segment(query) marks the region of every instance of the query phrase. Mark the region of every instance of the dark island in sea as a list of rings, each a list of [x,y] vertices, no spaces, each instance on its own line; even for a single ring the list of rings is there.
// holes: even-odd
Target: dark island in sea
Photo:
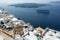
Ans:
[[[22,3],[18,4],[13,4],[8,6],[12,6],[24,8],[37,8],[41,6],[48,6],[48,4],[43,4],[31,3]]]
[[[51,14],[50,13],[52,6],[42,6],[44,7],[37,8],[37,13],[47,14]]]
[[[37,10],[38,13],[42,13],[49,14],[50,13],[49,10],[45,10],[41,9],[43,10]]]
[[[47,6],[50,6],[50,4],[43,4],[31,3],[22,3],[18,4],[13,4],[8,6],[13,6],[23,8],[39,8]],[[49,10],[35,10],[39,13],[43,13],[48,14],[49,12]]]

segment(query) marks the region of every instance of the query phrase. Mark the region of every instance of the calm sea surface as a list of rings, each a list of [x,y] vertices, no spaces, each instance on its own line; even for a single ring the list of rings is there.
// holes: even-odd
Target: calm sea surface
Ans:
[[[7,8],[5,9],[16,16],[16,17],[21,19],[25,21],[26,22],[30,23],[35,27],[42,26],[40,27],[44,28],[48,27],[53,29],[58,30],[60,31],[60,6],[56,6],[46,7],[32,8],[23,8],[11,6],[6,6],[3,8]],[[51,12],[49,14],[37,13],[38,8],[39,9],[47,9]]]

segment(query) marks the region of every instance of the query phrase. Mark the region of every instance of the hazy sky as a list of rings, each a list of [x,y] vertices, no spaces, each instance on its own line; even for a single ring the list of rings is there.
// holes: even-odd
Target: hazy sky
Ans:
[[[8,4],[7,3],[9,4],[18,3],[47,3],[53,1],[60,1],[60,0],[0,0],[0,3],[4,4]]]

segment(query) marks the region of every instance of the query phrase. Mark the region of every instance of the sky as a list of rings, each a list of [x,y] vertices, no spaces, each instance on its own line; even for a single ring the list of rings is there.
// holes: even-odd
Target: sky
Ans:
[[[0,0],[0,4],[9,4],[20,3],[47,3],[53,1],[60,1],[60,0]]]

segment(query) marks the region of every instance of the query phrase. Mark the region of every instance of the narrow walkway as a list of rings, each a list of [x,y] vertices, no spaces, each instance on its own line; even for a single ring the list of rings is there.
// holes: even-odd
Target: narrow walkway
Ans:
[[[8,40],[12,40],[14,39],[8,36],[2,32],[1,31],[0,29],[0,34],[3,38],[3,39]]]

